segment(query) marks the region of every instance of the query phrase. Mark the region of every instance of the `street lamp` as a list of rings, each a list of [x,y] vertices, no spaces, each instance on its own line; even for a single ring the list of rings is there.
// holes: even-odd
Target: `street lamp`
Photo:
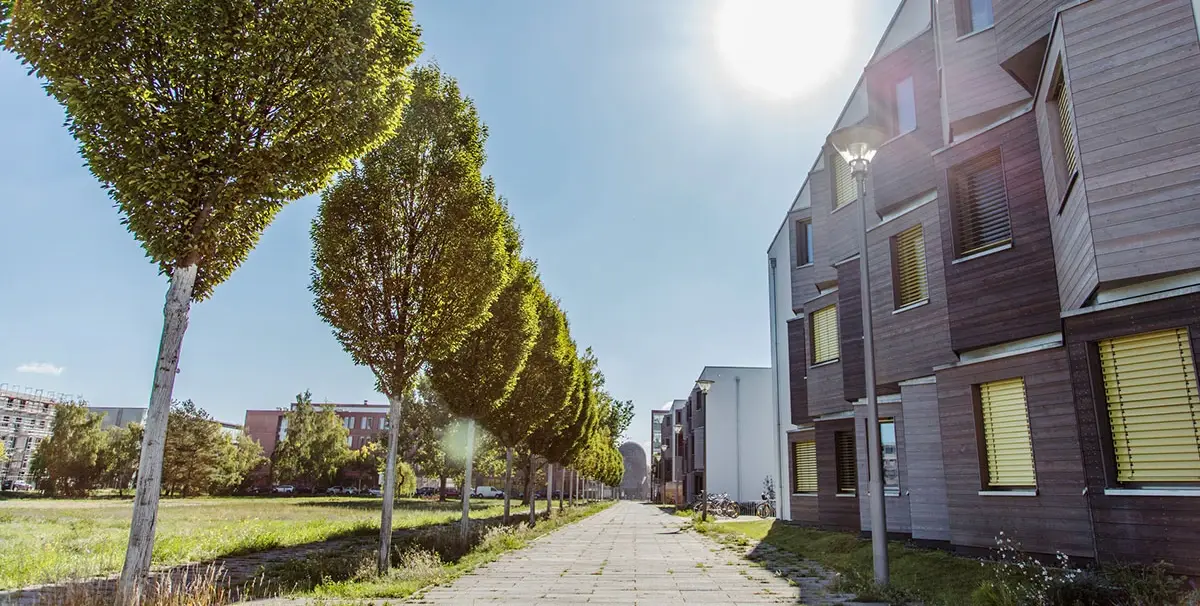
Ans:
[[[707,490],[707,465],[704,471],[705,489],[703,494],[702,511],[702,521],[707,522],[709,509],[709,496]],[[714,383],[712,380],[702,379],[698,379],[695,384],[701,393],[706,396]],[[704,446],[707,447],[707,440]]]
[[[888,584],[889,576],[885,506],[882,473],[882,458],[874,360],[872,313],[867,236],[866,180],[871,162],[887,135],[870,125],[861,124],[836,130],[829,137],[829,141],[849,166],[856,181],[861,224],[858,230],[859,247],[860,291],[861,296],[866,399],[867,403],[868,433],[869,498],[875,581],[882,586]]]

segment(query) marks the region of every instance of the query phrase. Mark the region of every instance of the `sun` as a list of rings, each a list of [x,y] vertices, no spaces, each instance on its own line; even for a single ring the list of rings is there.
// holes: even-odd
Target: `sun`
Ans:
[[[715,16],[716,44],[727,69],[746,87],[758,93],[777,99],[788,99],[812,90],[824,83],[837,71],[843,68],[853,30],[853,2],[846,0],[723,0]]]

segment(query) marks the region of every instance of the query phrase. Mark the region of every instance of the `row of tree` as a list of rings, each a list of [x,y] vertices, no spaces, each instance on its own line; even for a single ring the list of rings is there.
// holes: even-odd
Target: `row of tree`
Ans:
[[[30,474],[39,488],[50,495],[72,497],[84,496],[98,488],[115,488],[123,494],[137,475],[144,430],[140,423],[102,428],[103,414],[91,413],[85,405],[70,403],[56,406],[49,436],[38,444],[31,461]],[[169,414],[169,427],[164,442],[163,490],[166,494],[181,496],[230,494],[243,485],[251,471],[264,462],[261,445],[244,434],[230,435],[202,409],[189,400],[175,403]]]
[[[370,368],[391,405],[379,567],[388,567],[399,419],[419,373],[425,372],[449,408],[470,423],[479,422],[507,448],[524,447],[554,463],[568,463],[607,483],[620,480],[612,426],[604,437],[606,417],[593,374],[578,355],[560,305],[547,294],[532,262],[521,257],[519,235],[490,179],[482,178],[486,132],[471,102],[434,66],[412,67],[422,47],[408,0],[129,0],[118,3],[0,0],[0,45],[16,54],[66,110],[67,123],[90,170],[114,199],[122,221],[169,280],[159,349],[140,455],[130,536],[118,591],[122,604],[138,604],[148,577],[161,489],[172,392],[191,303],[204,300],[242,263],[279,210],[290,201],[326,188],[312,231],[316,307],[355,362]]]

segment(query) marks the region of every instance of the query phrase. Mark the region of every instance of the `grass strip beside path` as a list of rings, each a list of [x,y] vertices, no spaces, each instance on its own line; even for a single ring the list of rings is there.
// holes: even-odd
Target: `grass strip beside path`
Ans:
[[[549,519],[541,519],[536,526],[530,527],[524,523],[512,526],[493,524],[477,524],[470,540],[463,543],[457,527],[441,528],[396,546],[392,569],[386,577],[375,575],[373,549],[351,554],[331,555],[288,564],[266,572],[268,585],[295,586],[292,594],[321,598],[404,598],[432,585],[447,583],[483,564],[494,561],[506,552],[523,548],[536,539],[613,506],[614,501],[602,501],[566,509]],[[298,581],[313,579],[313,586],[304,587]]]
[[[842,576],[842,580],[836,590],[859,594],[860,599],[899,602],[906,598],[919,600],[929,605],[960,605],[970,603],[972,593],[988,576],[988,571],[976,560],[958,557],[942,552],[909,547],[900,542],[889,542],[890,573],[891,585],[883,595],[872,595],[872,543],[847,532],[824,531],[785,524],[777,521],[757,520],[744,522],[696,523],[696,530],[722,540],[736,542],[754,539],[801,558],[810,560]]]

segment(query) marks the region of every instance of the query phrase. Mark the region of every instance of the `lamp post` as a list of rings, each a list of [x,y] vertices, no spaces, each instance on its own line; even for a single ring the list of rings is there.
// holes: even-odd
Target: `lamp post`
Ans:
[[[856,125],[837,130],[829,136],[829,141],[849,166],[856,181],[861,224],[858,233],[860,256],[859,260],[863,334],[865,381],[868,422],[868,440],[869,498],[875,582],[881,585],[888,585],[889,577],[885,504],[882,473],[882,458],[874,360],[872,313],[867,236],[866,180],[871,162],[886,135],[869,125]]]
[[[704,477],[704,488],[702,508],[702,521],[707,522],[709,509],[709,496],[707,490],[707,467],[705,464]],[[705,398],[714,382],[706,379],[697,379],[696,386]],[[694,445],[694,433],[693,431],[693,447]],[[708,445],[706,440],[705,447]]]

